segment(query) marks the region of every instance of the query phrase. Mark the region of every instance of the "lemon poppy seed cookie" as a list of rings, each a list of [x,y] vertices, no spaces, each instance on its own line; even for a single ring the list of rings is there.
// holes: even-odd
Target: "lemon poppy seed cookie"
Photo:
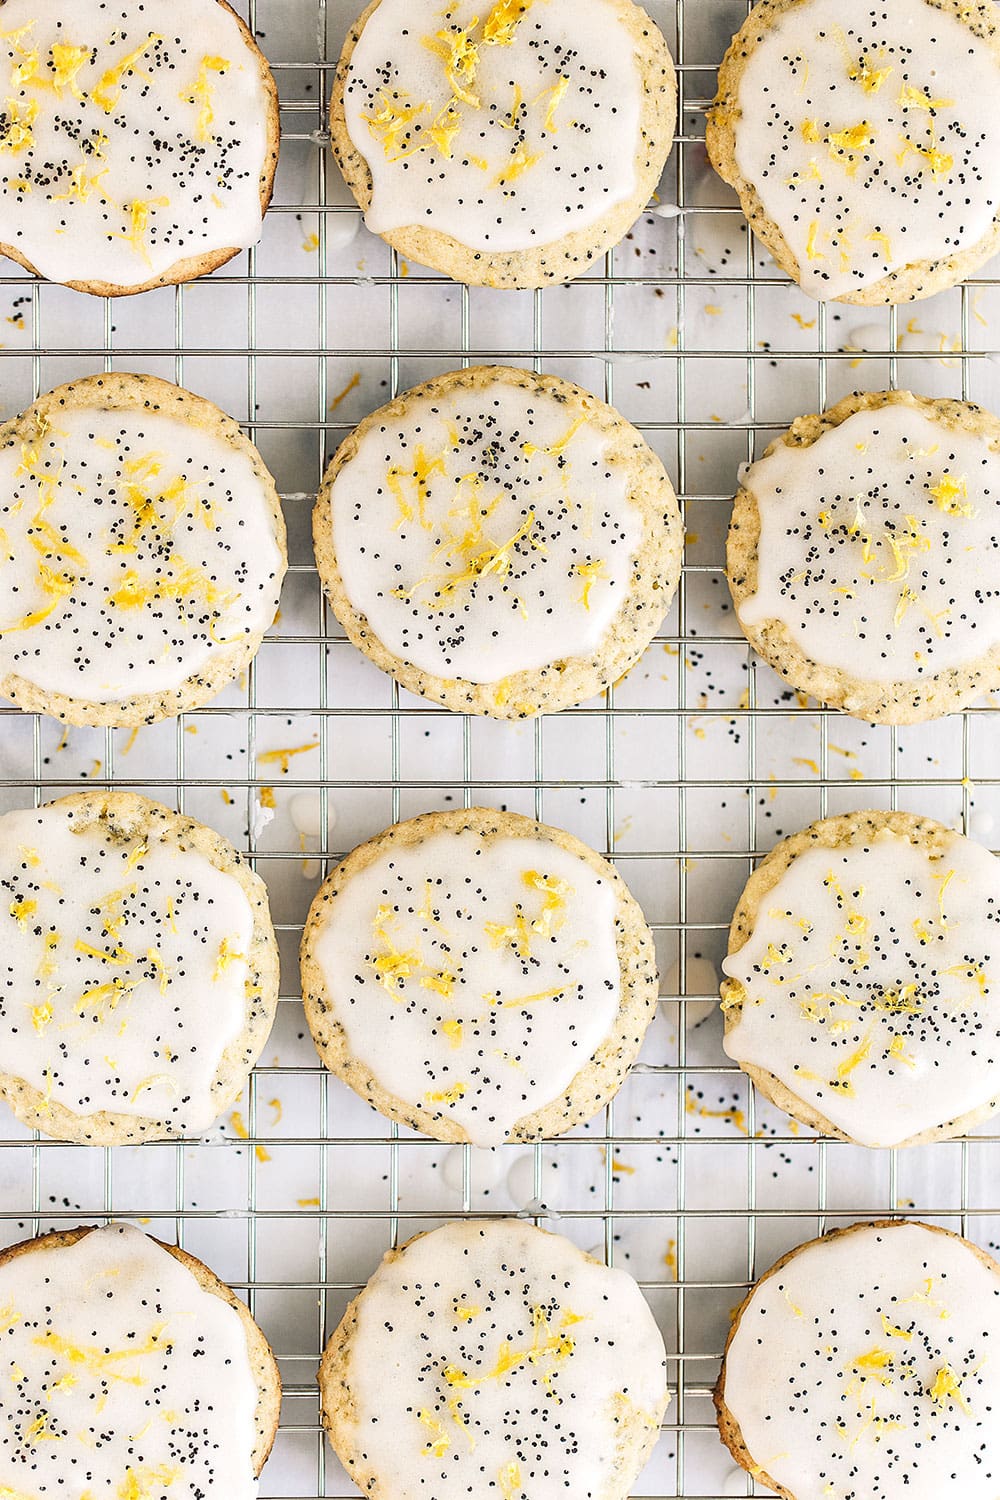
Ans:
[[[442,1140],[489,1145],[556,1135],[593,1116],[620,1088],[656,1010],[657,988],[653,940],[638,905],[610,864],[571,835],[515,814],[473,809],[429,814],[396,825],[357,849],[330,875],[314,900],[302,939],[303,994],[308,1022],[323,1062],[383,1114]]]
[[[611,408],[569,382],[501,366],[452,372],[418,386],[369,416],[340,447],[324,479],[313,518],[317,563],[334,612],[355,644],[407,688],[453,709],[511,719],[564,708],[596,693],[628,671],[641,656],[669,606],[681,568],[682,532],[677,500],[661,463],[639,433]]]
[[[858,812],[825,819],[777,845],[750,878],[732,922],[722,995],[726,1027],[724,1048],[769,1099],[811,1128],[872,1148],[913,1145],[961,1134],[995,1112],[1000,1102],[1000,1021],[996,1012],[1000,979],[1000,863],[991,852],[936,822],[900,812]]]
[[[0,251],[45,278],[97,295],[125,295],[196,278],[218,267],[259,239],[277,165],[279,130],[277,91],[267,64],[245,24],[223,0],[0,0],[0,77],[4,107],[0,117]]]
[[[0,429],[0,691],[27,710],[46,712],[75,725],[141,725],[199,706],[236,678],[253,656],[275,615],[286,564],[285,530],[274,480],[236,423],[209,402],[153,376],[100,374],[57,388]]]
[[[568,281],[623,238],[655,191],[671,147],[676,114],[676,76],[665,40],[644,10],[628,0],[461,0],[373,0],[350,31],[338,66],[331,106],[332,143],[341,171],[373,229],[404,255],[467,283],[504,287],[533,287]]]
[[[755,1480],[789,1500],[934,1500],[944,1494],[987,1500],[996,1494],[1000,1468],[995,1416],[1000,1395],[1000,1364],[994,1356],[1000,1337],[1000,1266],[976,1245],[946,1230],[918,1222],[884,1221],[853,1225],[804,1244],[780,1259],[755,1285],[733,1319],[715,1399],[721,1436],[735,1459]]]
[[[663,1339],[638,1287],[629,1275],[586,1256],[567,1240],[516,1221],[452,1222],[389,1252],[327,1345],[319,1375],[323,1419],[336,1452],[359,1489],[379,1500],[413,1500],[432,1493],[436,1500],[466,1500],[471,1495],[551,1500],[571,1494],[598,1500],[623,1500],[654,1446],[667,1400]]]
[[[799,418],[743,475],[729,530],[726,567],[739,621],[755,650],[795,688],[871,723],[910,723],[951,713],[1000,684],[1000,597],[994,560],[1000,547],[1000,420],[972,404],[895,392],[850,396],[822,415]]]
[[[282,1388],[270,1346],[244,1305],[206,1266],[184,1250],[163,1244],[127,1224],[50,1233],[0,1252],[0,1328],[4,1340],[0,1389],[0,1494],[37,1500],[161,1500],[199,1500],[208,1495],[225,1495],[228,1500],[255,1500],[259,1475],[277,1432]]]
[[[706,132],[709,155],[718,173],[736,189],[751,227],[780,265],[812,297],[869,305],[895,303],[928,296],[967,277],[1000,248],[1000,129],[993,103],[1000,88],[1000,35],[994,5],[985,0],[880,0],[877,5],[845,6],[841,0],[759,0],[726,54]]]
[[[263,883],[219,834],[136,794],[93,792],[0,816],[0,1060],[0,1094],[23,1122],[55,1138],[103,1145],[202,1132],[235,1100],[266,1041],[276,1012],[278,981],[277,949]]]

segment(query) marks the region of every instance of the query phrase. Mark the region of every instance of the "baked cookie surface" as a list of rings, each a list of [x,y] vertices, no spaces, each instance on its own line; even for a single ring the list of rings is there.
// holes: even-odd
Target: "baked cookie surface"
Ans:
[[[667,1402],[664,1345],[651,1312],[632,1277],[586,1256],[567,1240],[515,1221],[451,1222],[388,1254],[359,1297],[352,1302],[325,1352],[319,1375],[323,1418],[337,1454],[363,1493],[400,1500],[431,1494],[438,1500],[457,1500],[475,1494],[548,1500],[568,1495],[623,1500],[654,1446]]]
[[[4,958],[0,979],[0,1094],[23,1122],[59,1139],[105,1145],[197,1133],[211,1125],[239,1093],[269,1034],[276,1010],[278,983],[277,950],[263,883],[219,834],[136,794],[93,792],[0,816],[0,925]]]
[[[874,723],[911,723],[953,712],[1000,684],[1000,597],[993,560],[1000,545],[1000,420],[972,404],[894,392],[849,396],[824,414],[800,418],[744,473],[734,505],[727,546],[727,573],[740,625],[757,652],[792,685],[822,702]]]
[[[0,73],[5,101],[0,120],[0,251],[47,279],[100,295],[128,294],[194,278],[215,269],[258,240],[277,165],[279,129],[277,93],[270,70],[246,26],[224,0],[86,0],[41,4],[36,0],[4,0],[0,7]]]
[[[351,29],[338,66],[331,106],[332,144],[343,175],[366,215],[366,224],[403,254],[467,283],[528,288],[570,280],[624,237],[655,191],[671,147],[676,114],[676,82],[666,41],[644,10],[630,0],[493,0],[480,7],[472,0],[373,0]]]
[[[657,994],[654,942],[638,905],[608,862],[567,833],[510,813],[473,809],[429,814],[396,825],[355,851],[330,875],[314,901],[302,939],[303,994],[307,1019],[323,1062],[383,1114],[442,1140],[489,1145],[559,1134],[590,1117],[619,1090],[656,1010]]]
[[[236,678],[255,653],[275,616],[286,564],[285,529],[274,481],[240,427],[213,404],[168,382],[141,375],[98,375],[57,388],[0,428],[0,691],[28,711],[43,711],[74,725],[142,725],[203,704]]]
[[[124,1223],[48,1234],[16,1245],[0,1253],[0,1321],[5,1379],[0,1387],[0,1493],[15,1496],[132,1500],[169,1494],[171,1500],[199,1500],[208,1494],[254,1500],[257,1480],[277,1432],[281,1387],[274,1355],[246,1308],[206,1266],[185,1251],[165,1245]]]
[[[578,703],[618,679],[637,662],[668,609],[681,569],[682,531],[677,501],[662,464],[638,432],[613,409],[569,382],[518,369],[488,366],[446,374],[413,389],[366,418],[341,446],[328,470],[313,513],[317,563],[334,612],[355,644],[407,688],[456,710],[518,719]]]
[[[838,0],[759,0],[725,55],[707,131],[708,154],[721,177],[736,189],[751,227],[785,271],[812,297],[864,304],[898,303],[930,295],[968,276],[1000,248],[1000,129],[993,103],[1000,88],[1000,35],[993,5],[979,0],[881,0],[878,5],[846,7]]]
[[[1000,1266],[974,1244],[944,1230],[918,1222],[888,1221],[855,1225],[802,1245],[777,1262],[757,1283],[735,1316],[715,1397],[721,1436],[735,1458],[757,1481],[790,1500],[931,1500],[945,1493],[986,1500],[996,1493],[1000,1464],[994,1416],[1000,1395],[1000,1365],[993,1356],[1000,1334]]]
[[[1000,1101],[1000,1028],[996,1000],[1000,979],[1000,864],[988,850],[934,821],[899,812],[861,812],[825,819],[778,845],[752,875],[733,918],[724,970],[725,1049],[772,1102],[809,1126],[868,1147],[910,1145],[957,1135],[994,1113]]]

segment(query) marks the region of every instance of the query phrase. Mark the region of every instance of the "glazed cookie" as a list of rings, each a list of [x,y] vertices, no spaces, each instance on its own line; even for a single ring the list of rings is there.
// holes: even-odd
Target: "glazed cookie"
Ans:
[[[0,924],[4,961],[0,976],[0,1095],[24,1123],[57,1139],[107,1145],[197,1133],[209,1127],[237,1097],[270,1032],[277,1004],[278,960],[265,887],[229,844],[213,831],[136,794],[92,792],[0,816]]]
[[[57,388],[0,429],[0,691],[28,711],[46,712],[70,724],[140,726],[203,705],[241,673],[274,620],[286,564],[285,531],[276,487],[259,454],[234,421],[209,402],[162,380],[143,375],[98,375]]]
[[[800,418],[743,474],[728,536],[727,573],[739,621],[754,649],[795,688],[859,718],[878,723],[911,723],[953,712],[1000,685],[1000,597],[993,560],[1000,542],[1000,420],[970,403],[895,393],[849,396],[823,415]]]
[[[812,297],[867,305],[898,303],[931,295],[969,276],[1000,248],[1000,124],[993,104],[1000,89],[1000,35],[994,5],[985,0],[879,0],[879,5],[845,6],[842,0],[759,0],[726,54],[707,128],[707,150],[718,173],[736,189],[751,227],[781,267]]]
[[[281,1395],[278,1369],[268,1343],[245,1306],[205,1265],[180,1248],[165,1245],[125,1223],[46,1234],[0,1252],[0,1327],[3,1343],[0,1388],[0,1494],[15,1500],[58,1500],[69,1495],[87,1500],[195,1500],[212,1494],[231,1500],[255,1500],[259,1475],[276,1436]]]
[[[0,251],[40,276],[98,296],[118,296],[191,280],[217,268],[259,239],[278,160],[279,122],[277,93],[272,75],[249,30],[224,0],[95,0],[0,0],[0,71],[6,97],[0,119]]]
[[[557,1135],[592,1117],[620,1088],[656,1010],[657,986],[653,939],[638,905],[610,864],[569,834],[515,814],[476,808],[429,814],[395,825],[354,851],[328,878],[314,900],[302,939],[303,996],[309,1024],[323,1063],[383,1114],[438,1139],[486,1146]]]
[[[944,1495],[993,1500],[1000,1476],[995,1414],[1000,1396],[1000,1363],[992,1356],[1000,1337],[1000,1266],[974,1244],[935,1226],[903,1220],[853,1225],[802,1245],[781,1259],[757,1282],[733,1319],[715,1399],[721,1436],[737,1462],[759,1482],[789,1500],[928,1500]]]
[[[858,812],[825,819],[778,845],[751,876],[732,921],[722,994],[726,1026],[724,1048],[769,1099],[809,1127],[865,1146],[900,1147],[961,1134],[1000,1108],[1000,864],[989,851],[936,822],[901,812]]]
[[[569,382],[519,369],[484,367],[449,373],[418,386],[369,416],[342,444],[327,472],[313,516],[317,562],[332,608],[354,644],[408,689],[454,709],[510,719],[563,709],[594,695],[626,673],[642,655],[668,608],[681,570],[682,528],[674,491],[661,463],[638,432],[611,408]]]
[[[677,94],[673,65],[665,40],[644,10],[629,0],[450,0],[372,0],[351,30],[338,65],[331,104],[332,145],[341,171],[366,216],[366,224],[404,255],[471,285],[535,287],[569,281],[622,239],[654,194],[673,141]]]
[[[664,1341],[633,1278],[582,1253],[566,1239],[513,1220],[452,1222],[389,1252],[327,1345],[319,1374],[323,1419],[337,1454],[362,1492],[379,1500],[466,1500],[470,1495],[557,1500],[569,1495],[601,1500],[623,1500],[653,1448],[667,1402]]]

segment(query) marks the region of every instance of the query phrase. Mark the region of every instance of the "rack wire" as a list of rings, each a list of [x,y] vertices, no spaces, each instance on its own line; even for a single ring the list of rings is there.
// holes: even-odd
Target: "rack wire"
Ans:
[[[904,1153],[871,1153],[809,1137],[758,1099],[720,1051],[713,978],[735,898],[756,857],[810,818],[866,805],[905,807],[942,817],[990,842],[1000,791],[990,751],[990,707],[978,706],[938,727],[872,730],[794,699],[752,655],[726,607],[722,540],[737,469],[801,411],[823,409],[847,389],[906,386],[990,403],[1000,357],[988,342],[1000,284],[990,273],[917,309],[858,314],[805,300],[750,243],[737,205],[705,168],[702,128],[721,52],[749,0],[652,0],[648,7],[672,43],[682,93],[679,134],[655,210],[589,275],[573,286],[517,295],[474,291],[420,271],[362,232],[329,153],[325,106],[340,45],[359,0],[245,0],[240,9],[271,58],[282,96],[283,161],[262,244],[207,281],[116,304],[92,302],[2,268],[11,332],[0,352],[0,387],[7,416],[61,380],[102,369],[152,371],[213,397],[242,421],[277,476],[289,525],[292,558],[280,619],[243,682],[211,705],[143,732],[141,766],[127,731],[74,731],[0,706],[0,808],[45,802],[80,784],[137,789],[228,832],[268,881],[282,952],[282,1001],[275,1033],[238,1112],[200,1142],[103,1150],[59,1145],[0,1120],[0,1236],[6,1243],[49,1228],[125,1216],[203,1256],[249,1303],[277,1350],[286,1387],[281,1430],[260,1494],[309,1500],[355,1493],[322,1438],[314,1373],[325,1340],[386,1247],[459,1213],[520,1212],[636,1273],[667,1338],[673,1396],[660,1444],[636,1494],[711,1498],[754,1491],[717,1442],[709,1400],[731,1308],[777,1254],[835,1223],[908,1211],[991,1243],[999,1210],[991,1185],[1000,1136],[988,1126],[967,1141]],[[486,724],[433,709],[398,689],[355,653],[326,609],[309,547],[308,513],[327,458],[360,416],[420,378],[461,365],[506,361],[571,376],[619,406],[668,462],[686,516],[689,548],[675,606],[639,668],[593,703],[521,727]],[[400,817],[439,806],[504,805],[570,828],[610,856],[643,902],[657,940],[665,1005],[633,1076],[596,1122],[564,1139],[483,1159],[468,1148],[447,1149],[382,1121],[317,1064],[298,1000],[297,939],[319,878],[354,843]]]

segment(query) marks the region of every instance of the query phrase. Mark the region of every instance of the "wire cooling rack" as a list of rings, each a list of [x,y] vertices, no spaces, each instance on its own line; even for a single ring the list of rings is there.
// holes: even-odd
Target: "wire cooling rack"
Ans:
[[[342,40],[359,0],[244,0],[241,9],[269,55],[281,90],[284,144],[275,197],[260,246],[206,281],[111,304],[35,282],[5,263],[0,281],[0,393],[6,417],[58,382],[104,369],[160,373],[214,399],[243,422],[277,476],[289,525],[291,562],[279,619],[245,680],[204,709],[140,732],[74,730],[0,706],[0,809],[45,801],[85,784],[136,788],[228,834],[267,879],[282,950],[282,997],[276,1029],[239,1107],[200,1142],[103,1150],[59,1145],[0,1118],[0,1238],[8,1242],[54,1227],[124,1216],[200,1255],[248,1299],[280,1358],[286,1388],[281,1431],[260,1494],[309,1500],[355,1493],[320,1432],[314,1371],[325,1339],[388,1245],[459,1213],[521,1213],[633,1271],[665,1333],[674,1395],[656,1453],[636,1494],[715,1498],[754,1490],[717,1441],[709,1400],[732,1307],[778,1253],[838,1222],[904,1212],[949,1225],[996,1249],[998,1141],[991,1126],[966,1141],[903,1152],[871,1152],[813,1139],[753,1094],[723,1055],[715,989],[729,916],[755,857],[815,816],[867,806],[903,807],[941,818],[993,845],[1000,798],[988,705],[918,729],[872,729],[800,700],[751,655],[733,619],[722,571],[725,526],[738,470],[799,412],[823,409],[849,390],[902,386],[997,406],[1000,284],[993,273],[912,308],[865,310],[812,304],[753,247],[734,199],[706,168],[703,117],[723,47],[746,13],[747,0],[651,0],[679,65],[680,133],[656,202],[624,243],[574,286],[518,295],[463,288],[409,265],[364,231],[328,153],[325,106]],[[402,388],[461,364],[507,361],[571,377],[619,406],[667,461],[686,515],[687,559],[674,608],[639,667],[600,698],[556,717],[508,727],[450,715],[400,691],[353,650],[325,609],[312,559],[308,515],[325,462],[354,422]],[[310,898],[332,860],[395,819],[429,809],[479,803],[508,807],[565,826],[614,859],[656,930],[663,1001],[638,1065],[613,1105],[588,1127],[558,1141],[488,1153],[441,1146],[385,1123],[317,1065],[298,1000],[297,943]]]

